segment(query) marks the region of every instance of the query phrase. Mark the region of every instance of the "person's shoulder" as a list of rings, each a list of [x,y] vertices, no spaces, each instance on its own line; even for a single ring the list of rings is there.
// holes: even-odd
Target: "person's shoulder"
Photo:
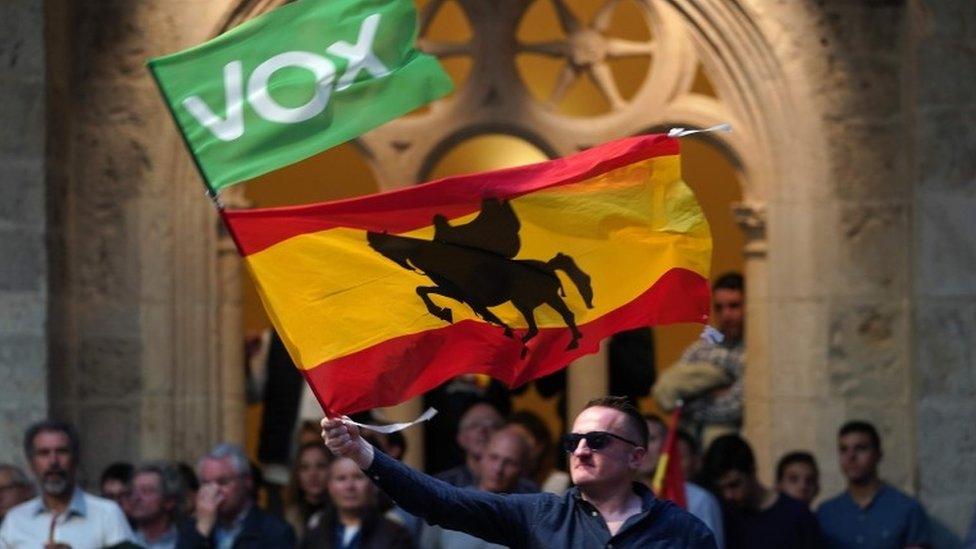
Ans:
[[[388,546],[392,545],[394,542],[398,543],[407,542],[408,546],[411,539],[409,531],[402,525],[384,516],[379,516],[376,527],[379,535],[386,540]]]
[[[693,494],[696,497],[700,497],[704,499],[709,499],[717,501],[711,493],[707,490],[701,486],[695,483],[686,481],[685,484],[685,488],[686,494],[691,495]]]
[[[444,481],[456,486],[469,483],[470,479],[470,476],[465,465],[460,465],[447,469],[433,475],[434,478]]]
[[[120,506],[113,500],[101,497],[79,489],[85,505],[89,509],[99,514],[118,515],[124,516]]]
[[[842,510],[849,499],[846,492],[842,491],[834,496],[821,502],[817,509],[817,514],[830,513]]]
[[[882,487],[877,499],[878,502],[887,507],[894,507],[912,510],[919,510],[923,509],[919,500],[895,487],[885,483]]]
[[[686,510],[678,506],[669,500],[655,499],[654,505],[656,509],[652,509],[655,513],[657,520],[679,529],[691,532],[711,533],[705,524],[698,518]]]
[[[247,519],[251,520],[265,535],[283,535],[294,536],[294,531],[291,526],[283,519],[254,505],[250,510]]]
[[[13,524],[13,523],[27,519],[33,516],[35,510],[41,501],[39,496],[30,499],[15,506],[8,510],[3,521],[3,524],[9,523]]]
[[[780,509],[782,514],[796,519],[803,520],[814,517],[813,513],[806,504],[790,496],[780,492],[775,506]]]

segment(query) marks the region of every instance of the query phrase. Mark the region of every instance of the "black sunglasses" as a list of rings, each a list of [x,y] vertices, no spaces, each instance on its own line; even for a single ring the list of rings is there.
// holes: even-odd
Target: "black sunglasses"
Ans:
[[[561,439],[561,443],[564,450],[568,453],[573,453],[578,447],[581,440],[585,439],[588,447],[592,450],[599,450],[604,448],[611,442],[611,438],[617,439],[636,447],[640,445],[628,439],[615,434],[603,431],[593,431],[585,433],[568,433],[563,435]]]

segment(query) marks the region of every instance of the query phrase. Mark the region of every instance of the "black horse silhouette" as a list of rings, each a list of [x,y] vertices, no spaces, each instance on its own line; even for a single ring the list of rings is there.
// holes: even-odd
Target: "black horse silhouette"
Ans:
[[[523,345],[522,356],[526,354],[525,344],[539,333],[534,312],[540,305],[547,304],[560,314],[573,336],[566,349],[576,348],[582,335],[575,323],[574,315],[560,296],[566,295],[556,271],[562,270],[575,285],[588,308],[592,309],[593,293],[588,275],[578,267],[570,256],[558,252],[550,261],[512,259],[519,249],[518,231],[520,224],[508,201],[484,200],[480,214],[469,224],[452,227],[442,215],[434,216],[435,236],[434,241],[370,231],[366,234],[369,246],[405,269],[422,272],[435,286],[421,286],[415,289],[431,314],[447,322],[453,322],[453,314],[450,308],[437,306],[430,298],[431,294],[444,296],[466,304],[483,320],[503,327],[506,336],[514,338],[512,328],[490,311],[489,307],[511,302],[525,319],[529,329],[521,339]]]

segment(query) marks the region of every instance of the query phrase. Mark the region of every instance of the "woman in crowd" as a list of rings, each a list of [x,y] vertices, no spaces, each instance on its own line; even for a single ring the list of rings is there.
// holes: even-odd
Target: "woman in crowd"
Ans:
[[[309,522],[315,514],[329,508],[328,489],[328,470],[331,459],[331,455],[319,439],[317,442],[309,442],[302,445],[294,462],[286,494],[285,518],[295,530],[297,536],[301,537],[310,526]]]
[[[336,458],[329,467],[328,484],[328,493],[333,505],[315,516],[312,521],[316,525],[310,529],[300,545],[301,549],[410,549],[414,544],[405,529],[381,515],[376,505],[376,489],[370,480],[353,460],[346,458]]]

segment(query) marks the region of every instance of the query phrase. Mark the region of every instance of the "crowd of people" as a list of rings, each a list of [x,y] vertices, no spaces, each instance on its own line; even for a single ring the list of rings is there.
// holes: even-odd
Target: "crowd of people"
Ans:
[[[355,549],[385,548],[484,549],[498,547],[621,547],[770,548],[843,547],[896,548],[931,546],[930,525],[921,503],[881,479],[882,441],[876,427],[865,421],[849,421],[838,428],[836,462],[848,483],[843,491],[819,501],[819,466],[812,453],[800,450],[785,453],[776,465],[773,486],[763,485],[750,444],[740,434],[742,403],[744,288],[741,275],[720,276],[713,288],[716,326],[725,338],[706,338],[694,344],[653,390],[663,410],[682,405],[685,411],[670,458],[680,461],[687,511],[653,495],[651,488],[669,428],[659,415],[641,414],[626,397],[603,397],[587,403],[564,436],[556,438],[541,418],[525,410],[505,415],[487,399],[473,400],[456,421],[455,440],[463,454],[455,465],[430,476],[400,463],[408,447],[401,433],[378,435],[339,418],[323,419],[320,427],[298,429],[288,483],[283,488],[263,480],[261,470],[235,445],[220,443],[193,465],[160,461],[137,465],[116,462],[105,469],[99,480],[97,496],[82,488],[78,476],[81,441],[71,424],[45,419],[26,430],[23,449],[33,480],[16,466],[0,463],[0,549],[87,547],[204,548],[285,547]],[[976,547],[976,516],[969,542]]]

